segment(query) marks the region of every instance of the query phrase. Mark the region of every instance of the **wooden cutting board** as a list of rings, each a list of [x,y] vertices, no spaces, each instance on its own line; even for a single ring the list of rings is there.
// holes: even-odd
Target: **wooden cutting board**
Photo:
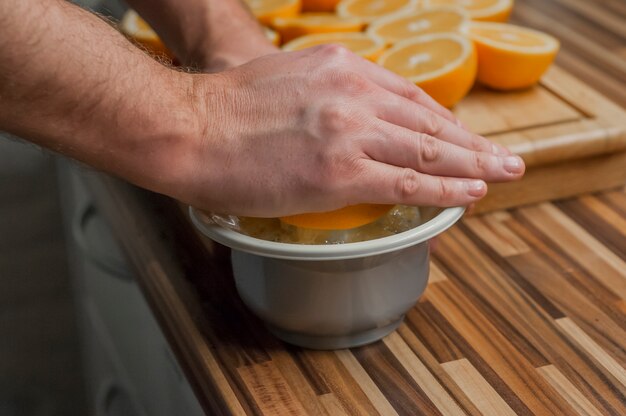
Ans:
[[[560,198],[615,187],[626,183],[626,111],[557,66],[553,66],[545,75],[536,87],[514,92],[498,92],[477,86],[454,110],[455,114],[473,131],[508,147],[524,159],[527,166],[527,172],[523,180],[514,183],[490,184],[490,193],[477,207],[476,212],[482,212]]]

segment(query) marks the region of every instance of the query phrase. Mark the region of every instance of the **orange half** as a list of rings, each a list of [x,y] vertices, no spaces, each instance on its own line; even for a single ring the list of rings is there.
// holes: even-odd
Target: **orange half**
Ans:
[[[375,61],[385,49],[385,42],[381,39],[372,37],[363,32],[356,32],[352,33],[328,33],[308,35],[297,38],[282,46],[284,51],[294,51],[324,44],[338,44],[343,46],[355,53],[369,60]]]
[[[302,228],[324,230],[342,230],[360,227],[375,221],[387,213],[394,205],[366,204],[360,204],[358,205],[350,206],[329,212],[300,214],[282,217],[279,219],[284,223]]]
[[[288,18],[275,18],[272,23],[273,28],[281,35],[283,42],[288,42],[295,38],[306,35],[320,33],[345,32],[358,32],[363,29],[364,23],[358,18],[344,18],[332,13],[304,13],[297,16]]]
[[[435,33],[458,32],[462,26],[469,20],[469,16],[464,9],[457,7],[436,7],[403,14],[386,16],[375,20],[368,27],[367,32],[371,35],[383,38],[387,44],[392,44],[410,38],[426,34]]]
[[[507,21],[512,11],[514,3],[513,0],[424,0],[424,7],[441,6],[454,6],[461,7],[467,10],[472,20],[482,21],[505,22]]]
[[[378,63],[384,67],[412,81],[445,107],[451,107],[463,98],[470,90],[475,80],[477,72],[477,60],[475,48],[469,39],[458,34],[446,33],[425,35],[399,42],[389,49],[379,58]]]
[[[472,22],[464,30],[474,42],[478,53],[478,81],[490,87],[502,90],[509,90],[529,87],[536,83],[552,63],[559,49],[559,41],[550,35],[534,30],[509,24],[485,22]]]

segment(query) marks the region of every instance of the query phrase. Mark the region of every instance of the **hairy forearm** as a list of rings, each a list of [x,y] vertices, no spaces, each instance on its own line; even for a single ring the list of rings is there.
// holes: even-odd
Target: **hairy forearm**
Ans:
[[[167,188],[167,182],[174,181],[181,166],[175,160],[182,157],[179,143],[198,130],[188,98],[191,78],[163,66],[132,45],[101,19],[67,2],[58,0],[3,0],[0,4],[0,128],[101,169],[126,178],[140,185],[157,190]],[[156,175],[168,160],[172,163],[167,175]]]
[[[260,56],[277,51],[275,47],[268,41],[261,28],[244,4],[239,0],[127,0],[131,5],[145,18],[184,65],[195,67],[202,70],[216,71],[241,64]]]

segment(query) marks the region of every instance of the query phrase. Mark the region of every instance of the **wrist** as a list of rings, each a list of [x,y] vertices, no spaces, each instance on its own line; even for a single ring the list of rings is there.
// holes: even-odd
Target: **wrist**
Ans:
[[[151,86],[156,90],[147,94],[146,106],[133,123],[133,127],[129,130],[128,139],[134,149],[129,168],[135,171],[129,174],[122,172],[121,176],[128,178],[139,186],[177,198],[182,197],[181,189],[191,176],[193,169],[193,156],[197,142],[204,128],[204,115],[194,99],[194,81],[192,75],[174,70],[164,68],[162,76],[153,76],[154,81]]]
[[[220,74],[192,74],[176,71],[170,92],[176,97],[175,111],[168,112],[167,116],[157,117],[157,135],[165,137],[166,146],[159,147],[151,177],[155,181],[154,190],[168,195],[188,204],[193,204],[201,197],[206,203],[207,195],[216,195],[216,183],[220,181],[221,162],[225,158],[222,152],[224,146],[219,146],[227,135],[229,128],[225,115],[227,113],[225,95],[229,89],[226,78]]]

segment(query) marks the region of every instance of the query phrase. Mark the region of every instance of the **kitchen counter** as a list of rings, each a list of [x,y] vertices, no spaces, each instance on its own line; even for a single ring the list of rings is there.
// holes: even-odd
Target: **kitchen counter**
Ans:
[[[516,414],[626,414],[626,188],[467,218],[443,235],[434,257],[428,290],[397,331],[373,345],[341,351],[312,351],[290,346],[275,339],[243,305],[235,291],[227,249],[198,236],[178,203],[97,173],[85,172],[84,176],[98,209],[108,220],[132,268],[141,289],[206,414],[304,414],[319,415],[364,414],[397,415]],[[626,3],[619,0],[606,0],[601,7],[591,0],[517,0],[514,21],[553,33],[564,42],[558,63],[624,107],[626,102],[626,47]]]

